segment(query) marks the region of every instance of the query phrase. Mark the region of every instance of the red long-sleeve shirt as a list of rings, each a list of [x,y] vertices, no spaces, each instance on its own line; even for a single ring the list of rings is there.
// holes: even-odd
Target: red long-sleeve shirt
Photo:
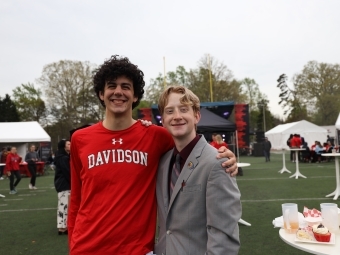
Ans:
[[[302,144],[301,138],[294,136],[291,140],[291,147],[296,147],[300,148]]]
[[[8,171],[18,171],[19,169],[19,164],[22,160],[22,158],[17,154],[10,153],[7,155],[6,162],[6,166],[4,171],[5,175]]]
[[[70,255],[110,254],[129,255],[140,255],[145,254],[153,250],[156,225],[156,173],[160,157],[167,151],[174,147],[173,139],[166,129],[157,126],[143,127],[139,121],[126,130],[112,131],[105,129],[101,122],[90,127],[76,131],[72,136],[71,163],[71,196],[68,214],[68,225],[70,248]]]

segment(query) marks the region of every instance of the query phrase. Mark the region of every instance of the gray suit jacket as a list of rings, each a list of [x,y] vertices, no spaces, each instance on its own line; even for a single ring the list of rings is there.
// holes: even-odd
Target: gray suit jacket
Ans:
[[[206,254],[225,255],[231,255],[238,254],[240,244],[239,237],[238,221],[241,216],[241,211],[240,194],[235,177],[230,176],[221,165],[226,159],[216,160],[217,150],[208,144],[203,136],[202,136],[190,154],[175,185],[171,199],[169,200],[169,165],[173,154],[173,150],[168,151],[161,159],[159,164],[156,189],[158,209],[159,230],[159,237],[155,249],[157,255],[202,255]],[[182,185],[184,179],[186,185]]]

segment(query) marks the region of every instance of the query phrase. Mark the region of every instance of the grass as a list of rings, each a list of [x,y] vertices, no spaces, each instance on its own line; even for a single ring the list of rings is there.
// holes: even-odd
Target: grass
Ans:
[[[243,168],[244,176],[237,178],[242,197],[243,214],[241,218],[251,223],[251,228],[240,224],[240,234],[241,244],[240,255],[298,255],[307,254],[288,245],[279,238],[278,228],[273,228],[272,220],[281,215],[281,204],[287,202],[294,202],[298,204],[299,211],[303,211],[303,206],[319,209],[320,203],[329,202],[340,204],[339,199],[335,201],[330,198],[325,198],[326,194],[333,192],[335,188],[335,166],[334,161],[327,163],[316,164],[300,163],[300,172],[309,178],[290,179],[290,173],[278,174],[282,167],[282,155],[272,153],[271,162],[266,163],[263,157],[241,157],[240,162],[252,163],[250,167]],[[68,254],[67,236],[57,236],[56,219],[57,195],[53,185],[53,174],[49,175],[38,177],[37,184],[38,190],[32,191],[28,189],[29,178],[23,178],[18,187],[19,194],[9,195],[9,185],[8,180],[0,181],[0,194],[6,195],[6,198],[0,198],[0,255],[17,255],[21,254],[28,255],[64,255]],[[287,161],[285,166],[294,173],[295,164]],[[287,153],[286,159],[290,158]]]

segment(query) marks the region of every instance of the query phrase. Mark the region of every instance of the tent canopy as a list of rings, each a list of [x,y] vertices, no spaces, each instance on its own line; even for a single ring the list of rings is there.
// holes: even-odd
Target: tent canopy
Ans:
[[[197,131],[201,133],[208,132],[234,132],[236,129],[236,125],[233,123],[219,116],[204,108],[200,108],[201,118],[197,126]]]
[[[335,126],[336,129],[340,129],[340,112],[336,121]]]
[[[319,141],[322,143],[327,140],[327,130],[312,123],[305,120],[301,120],[301,121],[284,124],[279,125],[270,130],[265,133],[265,135],[272,144],[272,149],[284,149],[282,148],[289,149],[286,143],[291,133],[292,134],[300,134],[301,137],[303,137],[310,147],[315,141]]]
[[[38,122],[34,121],[30,122],[0,122],[0,143],[17,143],[38,142],[50,142],[51,140],[50,136],[48,135]]]

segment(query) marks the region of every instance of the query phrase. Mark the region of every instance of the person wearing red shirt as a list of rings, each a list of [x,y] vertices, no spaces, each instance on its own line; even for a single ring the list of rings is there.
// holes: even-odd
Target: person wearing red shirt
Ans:
[[[291,146],[289,147],[294,148],[301,148],[302,142],[300,136],[298,134],[294,134],[294,135],[290,142]],[[295,160],[296,155],[295,157],[296,154],[294,152],[293,157],[293,162],[295,162],[296,158]],[[298,153],[299,155],[300,158],[300,153]]]
[[[216,139],[217,133],[213,133],[212,136],[212,141],[210,143],[211,146],[215,147],[216,145]]]
[[[19,164],[21,163],[22,159],[17,153],[17,151],[16,147],[11,147],[11,150],[9,154],[7,155],[6,160],[6,164],[5,171],[4,173],[8,175],[10,180],[10,190],[9,194],[16,194],[17,192],[16,187],[19,183],[21,180]],[[14,181],[14,175],[16,178],[15,184]]]
[[[216,134],[215,139],[215,140],[214,144],[210,144],[217,149],[221,148],[223,146],[227,148],[228,148],[228,146],[223,140],[220,134]]]
[[[68,216],[68,228],[70,255],[91,255],[104,254],[137,255],[152,254],[156,227],[156,179],[157,167],[161,156],[175,145],[168,131],[162,127],[154,126],[146,127],[132,118],[132,109],[138,105],[144,93],[144,74],[138,67],[130,62],[128,58],[121,58],[117,56],[113,56],[97,69],[93,79],[94,90],[101,103],[105,108],[105,117],[103,121],[89,127],[78,130],[71,136],[72,151],[70,160],[71,172],[71,195]],[[231,158],[223,165],[233,165],[230,170],[235,176],[236,162],[235,156],[229,151],[221,156]]]

